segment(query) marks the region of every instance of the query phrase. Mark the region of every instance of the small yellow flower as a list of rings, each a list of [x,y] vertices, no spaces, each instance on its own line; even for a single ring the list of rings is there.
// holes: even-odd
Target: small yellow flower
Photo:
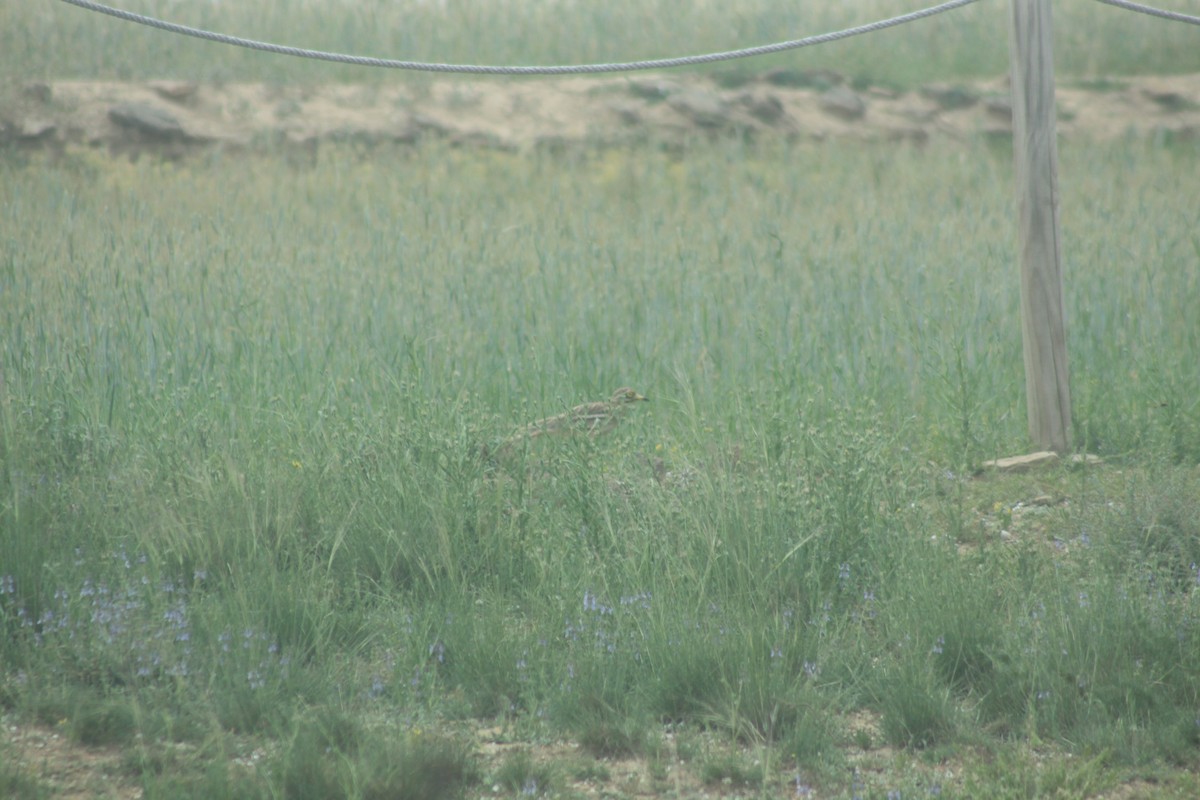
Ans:
[[[294,460],[290,463],[296,470],[302,469],[302,463],[298,460]]]

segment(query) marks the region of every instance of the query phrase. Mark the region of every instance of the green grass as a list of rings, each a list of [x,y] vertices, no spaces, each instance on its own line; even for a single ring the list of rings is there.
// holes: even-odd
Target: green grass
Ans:
[[[651,148],[521,156],[440,148],[360,154],[335,148],[301,169],[262,157],[132,165],[72,152],[58,160],[4,161],[0,213],[0,627],[0,702],[9,715],[63,728],[78,745],[122,747],[128,775],[152,796],[456,796],[492,786],[516,795],[530,783],[569,793],[571,774],[616,786],[624,777],[541,760],[538,745],[568,736],[589,756],[646,761],[650,785],[666,792],[684,761],[698,782],[769,794],[798,780],[826,791],[914,792],[937,781],[947,796],[1091,792],[1151,772],[1180,787],[1200,745],[1200,543],[1200,326],[1200,220],[1193,147],[1063,145],[1062,174],[1066,284],[1078,448],[1105,456],[1106,466],[974,479],[982,460],[1026,450],[1009,154],[980,147],[945,153],[844,145],[810,147],[720,142],[672,155]],[[630,383],[653,398],[609,438],[551,441],[502,464],[486,455],[519,425]],[[527,748],[493,762],[478,756],[475,734],[493,728]],[[990,763],[1024,760],[1061,755],[1029,785]],[[36,777],[4,764],[0,780],[31,797],[42,791]],[[934,774],[940,758],[963,765],[955,779]],[[239,766],[247,748],[262,750],[259,767]]]
[[[864,0],[856,3],[802,4],[772,0],[741,0],[735,4],[621,0],[603,3],[562,1],[473,3],[391,2],[345,3],[321,1],[238,4],[125,2],[120,7],[181,23],[245,37],[308,48],[400,59],[456,63],[519,64],[573,64],[637,60],[730,50],[823,33],[916,10],[924,4],[894,0]],[[6,4],[0,14],[0,72],[25,78],[177,78],[193,80],[380,81],[427,79],[245,51],[157,31],[48,0]],[[997,76],[1008,71],[1008,2],[986,1],[885,32],[788,53],[704,67],[730,80],[777,66],[837,69],[860,81],[910,87],[923,82]],[[1196,72],[1200,62],[1191,27],[1088,2],[1063,3],[1055,8],[1056,62],[1060,75],[1089,76]],[[1194,0],[1180,0],[1170,7],[1193,15],[1200,10]]]

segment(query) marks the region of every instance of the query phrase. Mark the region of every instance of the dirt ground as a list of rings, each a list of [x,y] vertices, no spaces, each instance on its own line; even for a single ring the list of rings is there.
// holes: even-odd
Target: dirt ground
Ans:
[[[391,84],[286,86],[252,83],[200,84],[176,81],[97,81],[9,82],[0,93],[0,144],[18,148],[61,150],[78,145],[132,156],[149,150],[171,159],[207,149],[266,151],[289,148],[316,149],[323,142],[347,141],[364,145],[407,144],[434,137],[456,144],[521,151],[533,148],[630,144],[642,141],[681,143],[699,137],[733,135],[821,141],[833,138],[942,143],[1011,135],[1011,106],[1005,78],[970,84],[930,84],[910,92],[860,85],[831,70],[776,70],[736,79],[676,73],[642,74],[626,77],[515,80],[415,79],[400,75]],[[1060,81],[1057,96],[1059,134],[1105,140],[1129,136],[1200,141],[1200,73],[1191,75]]]

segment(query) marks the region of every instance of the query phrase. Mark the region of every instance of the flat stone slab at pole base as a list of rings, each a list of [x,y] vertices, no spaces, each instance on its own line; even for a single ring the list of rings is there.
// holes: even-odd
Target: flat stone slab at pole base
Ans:
[[[987,461],[982,464],[984,470],[1015,473],[1028,471],[1033,469],[1057,464],[1061,459],[1059,455],[1052,451],[1041,451],[1030,454],[1009,457]],[[1073,454],[1067,460],[1072,467],[1085,465],[1092,466],[1102,464],[1103,460],[1098,456],[1090,454]]]

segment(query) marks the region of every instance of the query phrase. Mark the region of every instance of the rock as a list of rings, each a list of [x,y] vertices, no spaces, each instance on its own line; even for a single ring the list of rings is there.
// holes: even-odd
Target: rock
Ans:
[[[754,81],[756,76],[752,73],[744,69],[729,69],[711,73],[711,79],[717,86],[723,89],[736,89],[741,88]]]
[[[152,82],[148,85],[161,97],[174,102],[183,103],[194,97],[199,88],[198,83],[183,81],[170,81],[165,80]]]
[[[1010,96],[1004,95],[997,95],[988,97],[984,101],[985,111],[991,116],[1007,121],[1011,122],[1012,114],[1012,101]]]
[[[671,81],[662,79],[644,79],[629,82],[629,91],[636,96],[651,101],[661,101],[681,91],[681,86]]]
[[[705,128],[720,128],[730,123],[727,104],[717,93],[693,87],[673,95],[668,100],[668,104],[672,109],[691,120],[697,126]]]
[[[750,115],[761,122],[771,125],[779,121],[784,115],[784,106],[780,99],[774,94],[758,94],[750,92],[746,92],[738,98],[741,105],[745,107]]]
[[[57,125],[52,121],[36,117],[31,117],[20,120],[11,127],[11,138],[24,143],[30,144],[52,138],[57,130]]]
[[[844,120],[856,120],[861,118],[865,115],[866,109],[865,103],[859,95],[847,87],[839,86],[831,89],[822,94],[820,100],[820,107],[827,112]]]
[[[177,118],[169,112],[152,105],[141,103],[121,103],[109,109],[108,116],[113,122],[121,126],[138,132],[149,138],[164,141],[184,141],[190,138],[186,133]]]
[[[1051,451],[1042,451],[1026,455],[1009,457],[983,462],[984,469],[993,469],[1003,472],[1022,472],[1035,468],[1054,464],[1059,461],[1059,456]]]
[[[834,87],[843,85],[846,81],[845,76],[833,70],[825,69],[797,70],[780,67],[763,72],[761,79],[766,83],[777,86],[795,88],[812,88],[820,90],[827,90]]]
[[[642,122],[641,104],[633,101],[623,100],[614,100],[608,104],[609,109],[626,125],[636,125]]]
[[[1195,106],[1183,94],[1173,91],[1157,91],[1149,89],[1144,89],[1142,94],[1166,111],[1176,112],[1185,110]]]
[[[884,86],[870,85],[863,92],[869,97],[887,100],[893,100],[901,97],[901,92],[896,89]]]
[[[979,101],[979,93],[962,86],[938,83],[932,83],[921,87],[920,94],[936,103],[944,110],[953,110],[970,107]]]

